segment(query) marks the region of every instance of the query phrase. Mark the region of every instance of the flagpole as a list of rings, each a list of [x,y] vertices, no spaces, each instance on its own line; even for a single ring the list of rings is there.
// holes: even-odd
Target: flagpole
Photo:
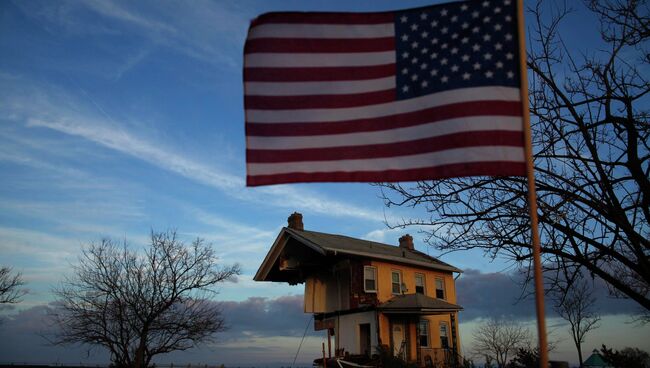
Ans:
[[[540,368],[547,368],[549,364],[547,338],[545,322],[544,297],[544,293],[543,278],[541,264],[541,249],[538,225],[536,187],[535,184],[530,117],[529,108],[527,70],[526,57],[525,34],[523,0],[517,0],[518,14],[518,33],[519,37],[520,85],[524,134],[529,208],[531,223],[531,233],[533,253],[535,298],[537,320],[540,363]]]

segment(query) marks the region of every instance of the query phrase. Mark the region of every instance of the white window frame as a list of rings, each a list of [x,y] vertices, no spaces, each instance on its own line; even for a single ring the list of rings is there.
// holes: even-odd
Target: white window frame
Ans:
[[[401,295],[402,293],[402,272],[399,270],[391,270],[391,293],[394,295]],[[396,293],[393,289],[393,285],[395,284],[393,280],[393,276],[394,274],[398,274],[399,281],[398,282],[399,288],[399,292]]]
[[[436,277],[435,280],[435,287],[436,293],[435,295],[437,299],[447,300],[446,299],[446,295],[445,282],[444,278],[438,277]],[[438,290],[442,290],[442,298],[439,298],[438,295]],[[438,289],[438,282],[439,280],[442,284],[442,289]]]
[[[377,279],[377,268],[373,266],[364,266],[363,277],[363,284],[364,292],[369,293],[377,293],[378,280]],[[375,285],[374,286],[374,290],[368,289],[366,287],[366,280],[370,280],[366,278],[366,270],[372,270],[372,271],[374,275],[374,281]]]
[[[423,318],[419,320],[419,336],[417,336],[418,340],[418,343],[420,343],[420,347],[422,347],[426,348],[431,347],[431,340],[430,325],[430,321],[427,319]],[[427,345],[421,345],[421,336],[426,334],[427,338]],[[425,331],[427,332],[425,334],[421,333],[423,332],[422,327],[423,322],[425,323],[426,327]]]
[[[422,280],[422,286],[423,290],[422,294],[425,295],[426,295],[426,278],[425,274],[417,272],[414,277],[415,287],[415,291],[417,294],[417,289],[418,287],[417,282],[418,276],[420,276]]]
[[[440,346],[441,348],[445,348],[442,342],[442,336],[446,337],[447,344],[447,348],[451,346],[450,341],[450,333],[449,324],[445,321],[441,321],[439,324],[439,328]],[[445,328],[445,335],[442,334],[443,325]]]

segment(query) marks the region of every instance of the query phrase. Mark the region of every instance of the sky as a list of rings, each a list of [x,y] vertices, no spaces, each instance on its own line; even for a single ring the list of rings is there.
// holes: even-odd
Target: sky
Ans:
[[[218,299],[231,330],[197,349],[162,357],[160,362],[244,365],[292,363],[309,317],[302,312],[302,286],[252,282],[253,275],[290,213],[302,212],[306,229],[340,234],[393,244],[407,231],[414,236],[417,248],[437,257],[437,251],[426,247],[418,229],[389,229],[386,225],[423,214],[417,208],[385,208],[378,188],[367,184],[303,184],[245,188],[242,50],[249,21],[263,12],[281,10],[378,11],[427,5],[436,1],[364,2],[328,1],[137,1],[0,1],[0,263],[21,272],[29,292],[19,305],[1,310],[0,362],[57,363],[104,363],[108,358],[101,349],[51,347],[41,336],[52,329],[46,315],[55,299],[52,290],[69,271],[84,246],[107,237],[127,241],[135,250],[147,244],[149,232],[175,229],[187,242],[199,236],[212,244],[224,264],[240,263],[243,273],[236,281],[220,285]],[[471,333],[481,319],[506,313],[533,327],[534,309],[528,300],[516,303],[521,292],[512,265],[485,257],[480,253],[465,252],[443,255],[441,259],[466,271],[457,281],[459,303],[466,308],[460,317],[463,349],[471,350]],[[635,325],[631,316],[638,309],[633,303],[609,299],[600,284],[599,310],[605,315],[600,328],[588,337],[585,352],[606,343],[615,347],[634,346],[650,351],[650,328]],[[564,29],[568,42],[579,42],[583,52],[596,47],[597,22],[576,2],[576,11],[566,23],[579,26]],[[550,357],[575,362],[575,352],[563,322],[550,312],[548,323],[559,346]],[[296,361],[306,364],[319,355],[324,336],[310,329]]]

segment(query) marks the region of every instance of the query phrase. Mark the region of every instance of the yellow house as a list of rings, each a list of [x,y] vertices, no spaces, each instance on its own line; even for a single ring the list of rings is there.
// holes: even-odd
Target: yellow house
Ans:
[[[414,249],[412,237],[407,234],[399,239],[399,246],[395,246],[338,235],[304,230],[301,213],[294,213],[288,218],[289,225],[282,229],[254,277],[255,281],[287,282],[291,284],[305,283],[304,303],[305,313],[313,313],[315,330],[325,330],[334,341],[334,356],[370,356],[377,353],[378,346],[386,347],[393,355],[422,366],[436,363],[440,366],[453,366],[459,358],[458,313],[462,308],[456,304],[455,274],[460,274],[461,270]]]

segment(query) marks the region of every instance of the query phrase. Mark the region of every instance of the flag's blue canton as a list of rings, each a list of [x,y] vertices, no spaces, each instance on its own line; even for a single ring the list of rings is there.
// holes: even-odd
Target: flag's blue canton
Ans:
[[[468,87],[489,86],[497,85],[519,87],[519,69],[516,8],[516,0],[462,1],[461,2],[397,12],[395,16],[397,99],[407,99],[445,90]]]

